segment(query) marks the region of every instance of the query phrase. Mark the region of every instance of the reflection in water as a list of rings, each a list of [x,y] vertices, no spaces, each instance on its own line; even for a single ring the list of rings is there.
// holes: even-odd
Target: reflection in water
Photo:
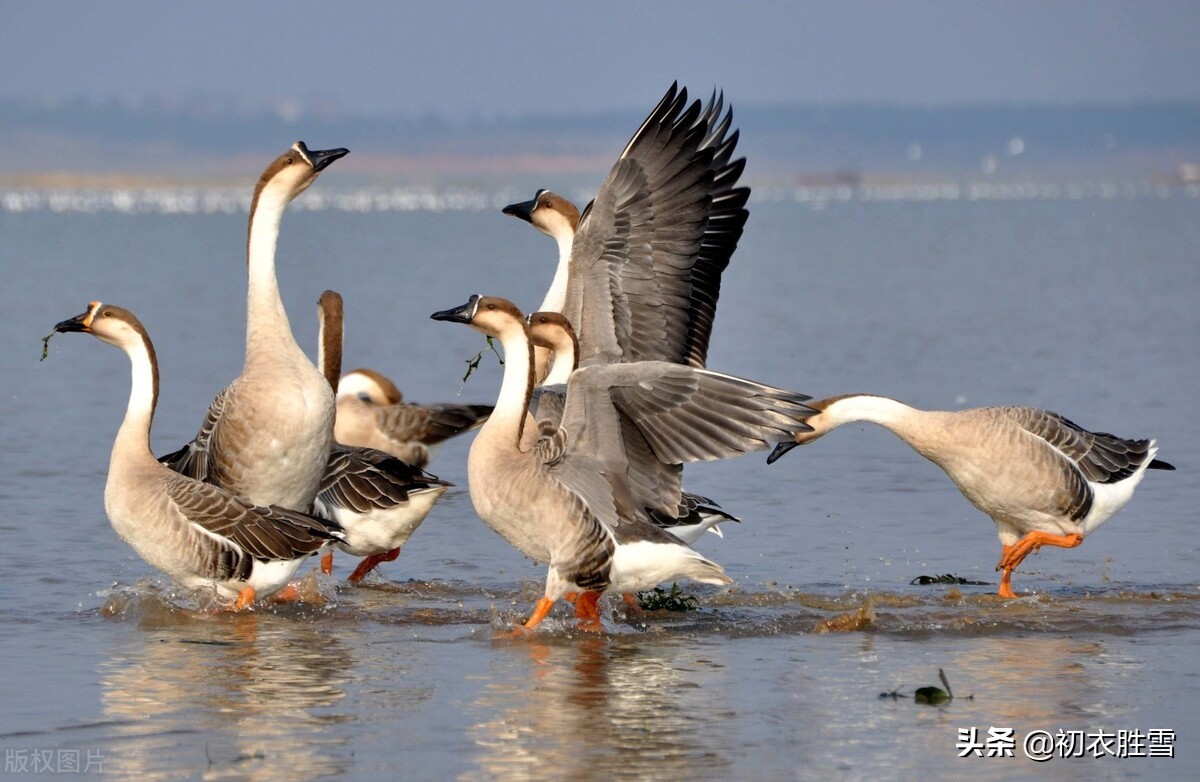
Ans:
[[[580,779],[626,777],[636,769],[654,769],[655,778],[690,778],[718,776],[728,764],[713,747],[723,746],[721,720],[730,714],[719,693],[726,686],[721,647],[679,646],[676,639],[635,639],[619,636],[544,639],[531,637],[493,643],[495,653],[480,694],[474,705],[480,719],[467,729],[479,750],[474,759],[477,768],[461,778]]]
[[[331,631],[317,624],[267,613],[235,615],[200,615],[142,601],[139,614],[140,633],[123,655],[114,656],[101,668],[104,716],[117,721],[104,771],[128,779],[148,780],[178,778],[182,769],[211,779],[300,780],[342,771],[339,759],[326,751],[339,741],[321,737],[320,727],[334,719],[313,712],[319,707],[333,705],[344,697],[346,650]]]

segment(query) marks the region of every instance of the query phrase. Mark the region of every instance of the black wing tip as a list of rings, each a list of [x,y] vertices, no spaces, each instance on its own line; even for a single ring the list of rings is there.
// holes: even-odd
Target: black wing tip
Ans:
[[[1155,459],[1150,462],[1147,469],[1154,469],[1170,471],[1175,471],[1176,467],[1172,464],[1159,459]]]

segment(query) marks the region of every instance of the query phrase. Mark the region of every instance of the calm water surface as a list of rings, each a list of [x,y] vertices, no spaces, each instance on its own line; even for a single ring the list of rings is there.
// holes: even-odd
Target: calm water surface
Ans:
[[[344,586],[351,560],[339,555],[336,583],[318,584],[327,602],[233,616],[200,616],[111,532],[101,505],[109,449],[128,395],[128,363],[117,351],[77,335],[59,335],[41,364],[39,338],[97,298],[134,309],[157,343],[163,388],[154,439],[160,453],[192,437],[211,396],[240,370],[244,334],[244,214],[0,213],[3,381],[0,462],[5,557],[0,560],[0,648],[4,665],[0,735],[8,776],[68,762],[126,779],[573,779],[1006,778],[1037,773],[1060,779],[1195,778],[1200,768],[1200,602],[1197,521],[1200,424],[1193,395],[1200,386],[1200,200],[1178,195],[1167,198],[911,203],[755,204],[744,241],[725,279],[710,366],[817,395],[869,390],[935,409],[1012,403],[1051,407],[1087,426],[1130,436],[1155,436],[1179,472],[1148,474],[1132,504],[1077,550],[1046,549],[1016,572],[1017,602],[993,598],[999,546],[992,523],[972,508],[939,471],[878,427],[850,426],[766,468],[763,455],[689,469],[688,483],[745,520],[698,544],[736,579],[733,590],[696,589],[700,611],[632,616],[611,604],[602,635],[578,632],[564,607],[527,639],[504,633],[529,613],[545,574],[478,522],[466,493],[467,438],[445,447],[431,469],[456,484],[395,561],[364,589]],[[553,243],[495,210],[385,213],[294,209],[284,220],[278,272],[293,326],[303,346],[315,347],[315,300],[325,287],[342,291],[347,305],[346,367],[371,366],[395,378],[411,400],[494,400],[501,370],[491,359],[464,385],[465,361],[484,345],[474,332],[427,319],[479,291],[536,306],[552,273]],[[1055,759],[1038,766],[1020,756],[1027,732],[1175,730],[1174,759]],[[1017,758],[956,758],[960,728],[1013,728]],[[914,704],[913,690],[937,683],[941,667],[958,697],[940,708]],[[875,618],[861,631],[820,633],[823,623],[860,611]],[[948,572],[988,586],[911,586],[914,577]]]

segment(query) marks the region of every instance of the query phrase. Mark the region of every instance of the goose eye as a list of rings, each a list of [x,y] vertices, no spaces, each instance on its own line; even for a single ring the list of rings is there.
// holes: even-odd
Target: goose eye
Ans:
[[[111,317],[112,315],[112,311],[110,310],[105,310],[102,314],[103,317]]]
[[[293,164],[294,160],[292,157],[288,157],[288,159],[287,157],[284,164],[289,165]]]

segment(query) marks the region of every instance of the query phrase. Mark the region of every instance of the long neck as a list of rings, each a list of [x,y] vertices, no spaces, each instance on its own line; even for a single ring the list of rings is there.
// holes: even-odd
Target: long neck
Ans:
[[[320,310],[320,328],[318,352],[318,367],[336,395],[341,374],[343,343],[343,321],[340,313],[336,308],[323,306]]]
[[[555,237],[559,250],[559,261],[550,287],[538,311],[549,311],[561,313],[565,303],[569,273],[569,263],[574,236],[573,232]]]
[[[147,337],[123,348],[131,361],[131,389],[125,417],[115,440],[111,460],[127,459],[154,460],[150,442],[150,432],[157,400],[159,384],[158,370],[154,348]]]
[[[553,361],[550,366],[550,370],[542,382],[543,385],[565,384],[568,380],[570,375],[577,365],[577,353],[573,346],[573,339],[571,345],[567,347],[561,347],[553,351]]]
[[[247,360],[256,348],[276,350],[280,342],[296,345],[279,292],[275,268],[276,247],[282,215],[292,195],[279,186],[273,187],[268,183],[256,195],[251,207],[248,231],[247,254],[248,273]]]
[[[504,373],[500,391],[494,410],[483,427],[489,436],[497,438],[506,444],[519,446],[528,414],[528,407],[533,385],[533,348],[523,322],[517,322],[508,327],[498,336],[504,351]]]
[[[907,441],[912,434],[908,425],[920,411],[893,399],[880,396],[857,394],[814,403],[819,407],[824,407],[819,417],[819,427],[822,432],[829,431],[844,424],[861,421],[875,423],[886,428]]]

